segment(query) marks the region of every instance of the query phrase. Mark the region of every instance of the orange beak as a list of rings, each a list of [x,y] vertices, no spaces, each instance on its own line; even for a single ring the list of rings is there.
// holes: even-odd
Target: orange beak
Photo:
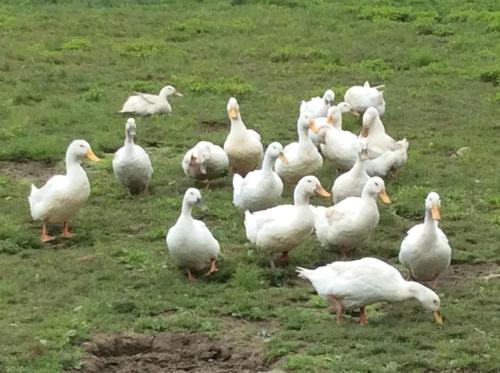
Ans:
[[[319,184],[318,183],[315,189],[315,193],[316,193],[321,196],[326,198],[330,197],[330,193],[329,193]]]
[[[334,123],[334,117],[332,115],[328,115],[327,118],[326,123],[330,125],[333,125]]]
[[[433,205],[431,209],[432,218],[435,220],[440,220],[441,216],[440,215],[439,207],[437,205]]]
[[[278,158],[279,159],[286,165],[290,164],[289,163],[289,162],[285,155],[283,153],[279,155]]]
[[[435,311],[434,310],[433,315],[435,320],[438,325],[443,325],[443,321],[442,316],[439,310]]]
[[[387,204],[391,203],[391,201],[387,194],[385,190],[381,190],[383,191],[379,192],[379,196],[382,201]]]
[[[183,97],[183,94],[177,91],[176,92],[175,90],[174,95],[178,96]]]
[[[228,116],[229,114],[230,119],[237,119],[238,115],[237,109],[235,107],[231,107],[228,111]]]
[[[318,129],[314,121],[315,120],[311,120],[308,124],[308,128],[314,133],[317,133],[318,131]]]
[[[90,149],[85,153],[85,157],[86,157],[92,161],[97,162],[95,161],[100,161],[100,159],[95,155],[91,149]]]
[[[369,129],[364,127],[363,127],[360,133],[360,136],[363,137],[367,137],[369,133]]]

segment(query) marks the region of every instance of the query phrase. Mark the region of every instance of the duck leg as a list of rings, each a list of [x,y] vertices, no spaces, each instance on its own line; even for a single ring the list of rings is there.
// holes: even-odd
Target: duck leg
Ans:
[[[438,276],[436,276],[433,281],[432,280],[431,286],[433,289],[437,289],[438,287]]]
[[[41,232],[40,238],[41,242],[45,243],[46,242],[53,240],[55,238],[52,236],[48,235],[47,231],[46,224],[45,222],[42,222],[42,234]]]
[[[336,316],[336,322],[339,326],[342,324],[344,309],[343,305],[339,302],[338,301],[334,295],[329,295],[328,298],[329,302],[332,306],[332,311],[335,310]]]
[[[66,238],[70,238],[76,235],[75,234],[70,232],[69,231],[69,226],[67,221],[65,221],[63,227],[63,231],[61,235],[61,236]]]
[[[272,253],[269,258],[270,266],[273,271],[274,269],[275,271],[276,267]]]
[[[189,268],[187,268],[187,272],[188,280],[191,284],[192,283],[196,282],[196,279],[192,274]]]
[[[216,260],[217,259],[213,258],[212,257],[211,262],[210,268],[206,275],[207,276],[208,276],[213,273],[218,271],[217,267],[216,266]]]
[[[365,310],[365,306],[362,306],[361,308],[360,306],[359,324],[363,326],[367,325],[368,323],[368,322]]]

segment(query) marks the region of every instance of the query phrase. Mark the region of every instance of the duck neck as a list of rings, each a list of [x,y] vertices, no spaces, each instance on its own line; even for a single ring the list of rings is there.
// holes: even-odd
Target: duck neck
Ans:
[[[305,206],[309,205],[309,201],[310,197],[304,193],[304,191],[300,188],[296,187],[294,191],[294,205],[297,206]]]
[[[185,199],[183,201],[180,219],[186,219],[191,220],[192,218],[192,204],[190,203]]]
[[[436,234],[436,225],[435,221],[432,216],[431,210],[430,209],[426,209],[425,213],[424,222],[424,234],[426,237],[433,236]]]
[[[81,165],[78,157],[74,154],[68,152],[65,157],[66,171],[67,176],[74,177],[85,175],[85,171],[83,169]]]
[[[361,158],[360,154],[358,154],[357,157],[356,161],[351,170],[355,175],[360,175],[364,173],[365,172],[363,160]]]
[[[413,298],[418,300],[419,302],[423,303],[423,299],[429,295],[429,292],[433,291],[423,285],[417,282],[413,281],[409,281],[403,280],[405,283],[405,285],[401,287],[400,291],[397,294],[399,298],[398,300],[402,301],[408,299]]]
[[[125,148],[133,148],[134,142],[134,136],[127,131],[126,130],[126,135],[124,144]]]
[[[333,127],[337,129],[338,130],[342,130],[342,115],[337,116],[339,117],[334,118],[334,121],[332,123]]]
[[[231,130],[229,130],[235,134],[244,134],[246,130],[246,127],[243,121],[242,120],[240,113],[238,111],[237,118],[235,119],[230,118],[231,124]]]
[[[272,156],[269,152],[266,152],[264,156],[262,167],[261,169],[262,171],[271,173],[273,170],[273,166],[276,160],[276,158]]]

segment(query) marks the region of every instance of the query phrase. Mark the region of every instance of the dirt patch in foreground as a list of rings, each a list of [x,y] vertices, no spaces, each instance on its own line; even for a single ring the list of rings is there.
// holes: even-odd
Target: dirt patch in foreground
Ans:
[[[84,348],[90,354],[78,372],[93,373],[134,373],[138,372],[151,373],[161,372],[180,373],[225,373],[229,372],[250,373],[267,371],[267,365],[264,361],[262,348],[258,346],[240,344],[236,345],[221,339],[212,339],[200,333],[176,333],[164,332],[154,335],[136,334],[136,333],[97,335],[89,342],[85,343]]]
[[[471,281],[483,279],[488,279],[491,274],[500,274],[500,266],[493,262],[484,262],[480,263],[468,263],[452,264],[448,269],[447,273],[440,278],[439,282],[448,285],[453,285],[455,286],[462,285]]]

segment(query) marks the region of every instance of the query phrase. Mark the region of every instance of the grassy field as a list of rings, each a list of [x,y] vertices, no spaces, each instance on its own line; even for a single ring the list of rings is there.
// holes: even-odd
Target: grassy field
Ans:
[[[500,10],[496,1],[389,1],[339,2],[296,0],[158,1],[96,0],[79,1],[5,0],[0,6],[0,171],[0,370],[4,372],[54,372],[79,368],[85,356],[80,344],[96,334],[132,330],[143,333],[197,331],[215,338],[230,337],[242,346],[254,343],[263,347],[265,362],[290,372],[497,372],[500,368],[500,280],[486,278],[489,273],[499,273],[500,211],[499,143],[500,69]],[[207,139],[221,145],[230,128],[225,109],[228,97],[238,97],[244,122],[261,133],[264,143],[295,141],[299,101],[333,88],[340,102],[347,87],[367,81],[386,85],[387,110],[383,120],[391,136],[410,140],[409,161],[398,179],[387,185],[393,204],[382,207],[379,228],[353,257],[378,256],[396,265],[399,245],[407,229],[422,219],[424,197],[431,189],[442,195],[442,226],[454,250],[451,272],[438,291],[446,324],[439,328],[416,302],[368,307],[369,326],[360,328],[349,316],[344,326],[338,328],[321,299],[293,273],[295,265],[313,267],[336,259],[338,254],[323,250],[313,236],[291,253],[290,264],[273,272],[267,267],[267,259],[246,242],[241,213],[232,207],[231,181],[228,175],[201,192],[209,211],[194,213],[205,221],[221,244],[220,273],[191,285],[171,263],[164,244],[165,231],[178,217],[183,192],[194,183],[183,175],[180,165],[182,154],[198,140]],[[40,245],[38,224],[31,221],[26,197],[32,182],[40,185],[54,172],[63,170],[64,152],[70,140],[84,137],[103,161],[86,167],[93,188],[89,202],[72,222],[76,238]],[[138,119],[138,141],[151,154],[154,170],[150,196],[133,199],[115,182],[111,169],[112,153],[122,145],[125,119],[115,113],[131,91],[157,91],[168,82],[185,95],[172,101],[173,115]],[[333,166],[326,161],[320,179],[329,189],[334,175]],[[346,128],[357,131],[360,123],[347,115]],[[292,187],[285,188],[285,201],[291,201]],[[457,149],[470,147],[462,156],[456,156]]]

